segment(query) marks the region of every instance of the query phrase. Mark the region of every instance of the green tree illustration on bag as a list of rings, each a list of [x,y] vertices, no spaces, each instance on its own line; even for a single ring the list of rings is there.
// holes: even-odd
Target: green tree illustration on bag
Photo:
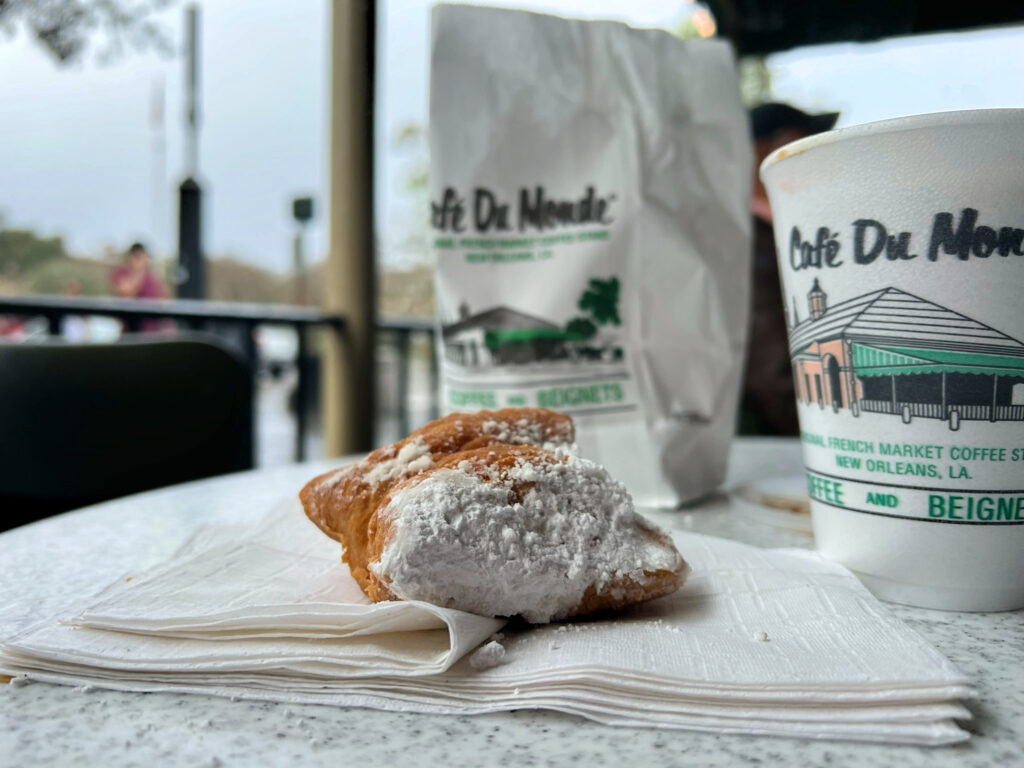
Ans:
[[[618,277],[612,277],[606,280],[592,278],[589,282],[589,286],[583,293],[578,302],[578,308],[584,311],[589,311],[593,319],[600,325],[608,324],[621,325],[618,308],[620,283]]]
[[[577,336],[585,340],[593,338],[597,333],[597,327],[590,319],[582,317],[577,317],[570,320],[566,326],[566,333],[572,336]]]
[[[602,326],[621,326],[621,320],[618,309],[620,288],[620,280],[614,276],[607,279],[591,278],[586,289],[582,293],[577,303],[578,308],[590,316],[578,316],[568,320],[565,330],[568,335],[580,341],[575,349],[578,356],[589,359],[610,358],[619,361],[622,357],[622,347],[612,344],[607,340],[603,343],[591,344]]]

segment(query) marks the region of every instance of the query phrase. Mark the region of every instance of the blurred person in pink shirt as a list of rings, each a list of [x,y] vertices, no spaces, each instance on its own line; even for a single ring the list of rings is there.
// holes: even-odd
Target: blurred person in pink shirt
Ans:
[[[148,251],[143,244],[136,242],[131,245],[126,254],[124,262],[111,271],[111,283],[115,295],[122,298],[155,299],[168,298],[168,293],[164,284],[151,268]],[[146,318],[138,321],[138,330],[145,332],[172,332],[175,328],[173,321]]]
[[[126,255],[124,263],[115,268],[111,274],[111,282],[116,296],[127,298],[165,298],[168,294],[160,278],[151,269],[149,255],[144,245],[136,241],[129,249]]]

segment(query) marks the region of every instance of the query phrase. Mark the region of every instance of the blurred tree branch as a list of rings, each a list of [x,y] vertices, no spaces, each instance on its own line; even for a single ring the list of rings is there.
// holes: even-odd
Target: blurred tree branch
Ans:
[[[174,4],[174,0],[0,0],[0,29],[13,36],[20,26],[26,28],[61,65],[75,61],[86,48],[89,38],[101,32],[107,41],[97,56],[102,64],[123,55],[127,47],[138,51],[151,49],[165,55],[172,53],[172,46],[163,28],[152,19],[153,15]]]

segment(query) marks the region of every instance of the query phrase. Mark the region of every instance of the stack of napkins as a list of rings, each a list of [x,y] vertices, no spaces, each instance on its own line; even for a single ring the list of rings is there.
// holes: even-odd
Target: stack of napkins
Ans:
[[[973,695],[969,681],[923,639],[892,616],[847,570],[802,550],[761,550],[732,541],[685,533],[674,533],[675,543],[694,570],[683,589],[671,596],[612,615],[538,627],[503,627],[504,622],[417,602],[370,604],[340,561],[340,547],[308,522],[295,502],[278,507],[256,529],[212,528],[202,530],[169,561],[148,572],[128,576],[107,588],[80,615],[44,622],[7,641],[0,649],[0,671],[37,680],[136,691],[176,691],[291,702],[362,706],[404,711],[468,714],[538,707],[572,713],[612,725],[684,728],[721,732],[930,744],[953,743],[969,737],[954,721],[971,715],[957,700]]]

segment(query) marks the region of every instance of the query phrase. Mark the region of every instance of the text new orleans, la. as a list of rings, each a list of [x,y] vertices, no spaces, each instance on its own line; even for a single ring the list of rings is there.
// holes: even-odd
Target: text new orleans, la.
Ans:
[[[550,197],[544,187],[538,186],[520,189],[515,210],[511,202],[501,199],[491,190],[479,187],[474,189],[468,199],[459,195],[454,187],[445,188],[439,201],[432,202],[432,226],[438,231],[463,233],[470,224],[477,233],[512,231],[514,227],[521,232],[531,228],[540,231],[561,226],[593,224],[610,225],[613,220],[610,215],[610,207],[616,195],[599,196],[593,186],[587,186],[582,195],[572,199],[559,199]]]
[[[978,223],[979,210],[965,207],[960,213],[958,221],[951,212],[935,213],[924,256],[931,261],[937,261],[943,254],[960,259],[1019,256],[1024,255],[1024,229],[1007,226],[994,227]],[[913,246],[915,233],[904,231],[890,233],[885,225],[878,220],[863,218],[852,223],[851,257],[854,264],[869,265],[880,259],[894,261],[916,259],[921,255]],[[795,226],[791,230],[789,250],[789,264],[794,269],[838,267],[844,263],[844,256],[838,233],[827,227],[818,227],[813,240],[805,240],[799,228]]]

